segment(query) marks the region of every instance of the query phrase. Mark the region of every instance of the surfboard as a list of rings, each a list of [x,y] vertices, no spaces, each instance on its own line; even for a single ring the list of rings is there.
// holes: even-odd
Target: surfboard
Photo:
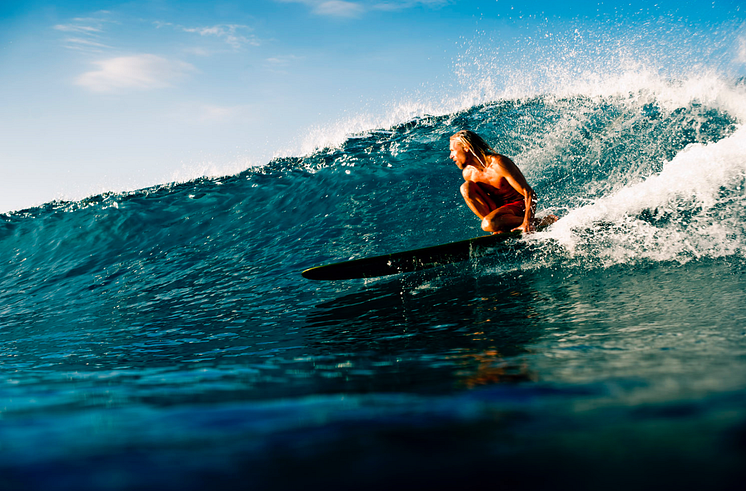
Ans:
[[[301,273],[304,278],[315,280],[340,280],[378,277],[402,273],[418,271],[443,265],[467,260],[478,255],[487,249],[492,248],[512,238],[520,237],[521,231],[484,236],[413,250],[328,264],[307,269]]]

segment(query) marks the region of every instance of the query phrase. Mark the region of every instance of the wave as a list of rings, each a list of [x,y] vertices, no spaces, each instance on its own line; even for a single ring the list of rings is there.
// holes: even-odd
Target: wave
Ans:
[[[743,255],[744,176],[746,172],[746,149],[744,145],[744,84],[703,78],[611,94],[544,95],[486,103],[448,114],[418,117],[386,128],[362,131],[300,157],[282,157],[232,176],[199,179],[124,193],[109,193],[74,202],[54,202],[34,209],[0,215],[0,251],[6,259],[2,266],[3,314],[23,315],[34,310],[41,298],[52,305],[89,292],[121,289],[130,300],[152,294],[168,300],[173,291],[200,291],[210,282],[209,291],[236,291],[255,299],[296,281],[298,271],[320,263],[414,248],[481,235],[479,224],[457,194],[462,176],[447,158],[448,136],[463,128],[473,129],[518,163],[540,197],[539,214],[556,213],[561,219],[547,231],[527,239],[534,253],[514,256],[500,271],[571,264],[587,268],[651,261],[687,261],[693,258]]]
[[[746,210],[744,195],[746,183],[746,129],[741,127],[729,137],[714,143],[689,145],[663,166],[662,170],[641,182],[629,185],[610,195],[570,212],[553,228],[551,236],[558,241],[571,253],[595,258],[605,264],[629,263],[642,259],[687,261],[694,258],[738,255],[743,256],[746,233],[742,219]]]

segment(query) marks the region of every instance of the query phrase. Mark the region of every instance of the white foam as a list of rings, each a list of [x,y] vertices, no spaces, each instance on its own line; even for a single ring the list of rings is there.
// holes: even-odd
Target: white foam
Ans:
[[[303,138],[274,153],[275,158],[298,156],[307,156],[324,149],[337,149],[352,136],[389,128],[425,116],[440,116],[454,113],[471,107],[467,101],[451,99],[444,99],[437,102],[428,103],[415,98],[410,100],[405,99],[393,102],[377,112],[362,112],[353,116],[349,116],[329,123],[316,125],[308,129]]]
[[[245,157],[236,157],[223,161],[217,159],[205,158],[182,164],[181,168],[172,172],[169,182],[178,183],[187,182],[204,177],[209,178],[218,178],[237,174],[244,171],[249,168],[259,166],[260,164]]]
[[[561,99],[579,96],[593,98],[625,97],[630,105],[639,106],[653,100],[663,110],[672,110],[695,103],[727,112],[742,121],[746,121],[746,98],[732,87],[737,73],[743,72],[744,64],[741,60],[744,43],[732,39],[746,39],[746,27],[730,25],[713,26],[710,32],[699,32],[701,43],[692,42],[689,27],[661,21],[652,25],[619,27],[614,25],[557,28],[554,32],[535,27],[533,34],[526,32],[497,41],[484,34],[464,43],[462,54],[454,62],[452,84],[425,83],[417,93],[402,96],[385,107],[377,104],[375,109],[310,128],[301,140],[276,153],[276,157],[305,156],[325,148],[338,148],[349,136],[377,129],[385,129],[425,115],[437,116],[459,113],[481,104],[545,96]]]
[[[607,265],[627,262],[639,258],[685,261],[693,257],[719,257],[742,251],[746,242],[745,230],[742,223],[742,214],[746,206],[743,184],[746,179],[746,127],[741,126],[730,136],[714,143],[690,145],[664,166],[662,171],[641,182],[629,185],[614,194],[572,211],[556,223],[547,234],[572,254],[586,254],[590,243],[596,257]],[[646,209],[655,215],[672,217],[669,223],[659,226],[637,218]],[[582,237],[589,232],[593,232],[590,239]]]

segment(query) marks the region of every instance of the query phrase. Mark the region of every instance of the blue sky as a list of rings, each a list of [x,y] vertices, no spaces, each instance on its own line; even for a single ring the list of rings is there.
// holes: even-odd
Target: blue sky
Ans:
[[[169,0],[149,1],[5,1],[0,7],[0,213],[29,207],[56,199],[77,199],[107,191],[120,191],[207,175],[231,174],[268,161],[275,155],[299,154],[349,132],[394,123],[420,113],[447,109],[488,80],[494,89],[506,86],[513,76],[542,64],[542,74],[550,73],[554,62],[571,57],[581,58],[584,71],[609,64],[599,62],[629,49],[647,63],[678,67],[679,73],[698,63],[732,75],[743,75],[746,62],[746,9],[740,1],[578,2],[537,1],[529,2],[434,0],[274,0],[194,2]]]

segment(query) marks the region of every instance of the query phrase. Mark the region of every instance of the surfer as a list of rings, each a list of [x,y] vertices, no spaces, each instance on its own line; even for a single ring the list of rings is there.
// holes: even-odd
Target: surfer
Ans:
[[[544,228],[558,219],[552,215],[535,224],[534,216],[536,204],[536,195],[515,163],[507,157],[499,154],[477,134],[471,131],[463,130],[450,137],[450,157],[462,171],[465,182],[460,189],[461,193],[470,209],[482,220],[482,230],[493,233],[501,233],[517,230],[527,233],[533,232],[537,227]]]

